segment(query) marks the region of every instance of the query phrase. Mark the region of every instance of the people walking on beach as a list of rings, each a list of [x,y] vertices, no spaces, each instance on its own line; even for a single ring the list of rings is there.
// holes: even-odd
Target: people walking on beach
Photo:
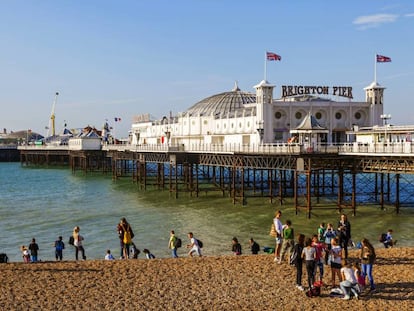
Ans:
[[[151,250],[145,249],[144,248],[143,252],[145,255],[147,259],[155,259],[155,256],[149,251]]]
[[[328,265],[328,259],[332,246],[331,242],[336,236],[336,232],[333,228],[333,225],[330,223],[328,223],[326,230],[324,233],[324,240],[326,249],[325,256],[325,264]]]
[[[359,256],[361,263],[362,274],[365,279],[367,276],[370,284],[370,291],[374,291],[375,289],[374,279],[372,274],[373,270],[373,266],[376,259],[376,255],[375,250],[373,246],[369,241],[369,240],[365,238],[361,240],[362,247]]]
[[[351,225],[347,218],[347,214],[342,214],[338,223],[339,241],[340,244],[344,251],[344,258],[347,259],[348,257],[348,245],[351,239]]]
[[[310,290],[313,287],[314,281],[315,259],[316,255],[316,251],[314,247],[312,247],[312,239],[310,238],[306,238],[304,248],[302,252],[302,258],[305,262],[307,274],[308,286]]]
[[[56,261],[58,260],[62,261],[63,257],[63,249],[65,248],[65,244],[64,244],[62,236],[60,236],[59,235],[58,240],[56,240],[54,244],[55,250],[55,257]]]
[[[305,235],[303,234],[299,234],[297,238],[297,243],[294,245],[293,254],[291,257],[290,264],[295,266],[296,268],[296,286],[299,290],[304,291],[304,289],[302,285],[302,281],[303,261],[302,255],[304,247]]]
[[[31,262],[33,262],[34,263],[38,261],[38,254],[39,248],[37,243],[36,242],[35,238],[32,238],[31,244],[30,242],[28,249],[29,248],[31,258]]]
[[[280,255],[282,244],[282,233],[283,227],[282,223],[280,219],[282,215],[282,213],[279,209],[275,214],[275,216],[273,220],[275,229],[276,230],[275,245],[275,255],[274,262],[276,262],[280,261]]]
[[[331,243],[332,247],[330,251],[330,260],[331,272],[332,284],[332,288],[336,288],[335,278],[337,275],[339,283],[341,281],[341,277],[340,270],[342,267],[342,248],[339,244],[339,240],[336,236],[335,238],[331,240]]]
[[[291,253],[292,253],[294,245],[294,230],[291,226],[291,221],[287,220],[282,230],[282,244],[281,253],[279,258],[278,263],[281,264],[285,257],[285,255],[288,251],[288,258],[289,258],[288,262],[289,262]]]
[[[171,254],[173,258],[178,258],[177,251],[176,243],[177,239],[177,236],[176,238],[174,230],[173,230],[170,231],[170,236],[169,240],[168,247],[171,251]]]
[[[20,248],[20,249],[22,253],[23,262],[26,263],[30,263],[30,254],[28,248],[24,245],[23,244]]]
[[[320,242],[317,234],[314,234],[312,238],[312,245],[315,249],[316,250],[315,263],[314,275],[316,281],[316,277],[317,271],[319,268],[319,283],[321,286],[323,285],[324,267],[325,244]]]
[[[105,260],[115,260],[114,256],[112,255],[110,250],[109,249],[106,251]]]
[[[237,238],[235,237],[233,237],[232,242],[232,251],[234,254],[235,255],[242,255],[242,248],[240,243],[239,243]]]
[[[340,283],[340,287],[344,295],[343,299],[348,301],[351,297],[351,292],[355,297],[357,300],[359,297],[359,289],[357,279],[356,279],[354,270],[352,269],[352,265],[349,261],[345,260],[344,259],[343,266],[340,271],[341,271],[342,280]]]
[[[195,253],[200,257],[202,256],[201,249],[199,245],[198,241],[194,236],[192,232],[189,232],[188,234],[188,238],[190,241],[189,245],[188,243],[187,245],[187,249],[189,249],[188,255],[191,257],[193,257],[193,253]]]
[[[73,231],[73,233],[72,235],[74,239],[75,255],[75,259],[78,260],[78,253],[81,252],[83,261],[84,260],[86,260],[85,249],[84,251],[83,243],[84,237],[79,233],[80,231],[80,227],[78,226],[76,226]]]
[[[125,217],[121,218],[120,222],[117,227],[119,239],[120,239],[121,254],[121,258],[128,259],[129,257],[130,250],[130,246],[132,243],[132,239],[134,238],[134,234],[130,225],[127,221]]]
[[[254,240],[253,238],[250,238],[249,243],[251,251],[251,253],[255,255],[259,253],[260,249],[260,245],[255,241]]]

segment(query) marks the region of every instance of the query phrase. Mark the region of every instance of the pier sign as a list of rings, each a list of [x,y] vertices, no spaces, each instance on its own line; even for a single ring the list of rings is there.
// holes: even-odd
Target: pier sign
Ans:
[[[282,85],[282,98],[287,97],[301,95],[328,95],[339,96],[353,99],[352,87],[346,86],[331,86],[333,87],[325,86],[290,86]]]

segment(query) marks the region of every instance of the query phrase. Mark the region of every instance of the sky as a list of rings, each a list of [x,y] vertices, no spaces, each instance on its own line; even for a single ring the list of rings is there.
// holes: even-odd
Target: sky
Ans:
[[[59,92],[54,110],[57,133],[61,131],[66,122],[68,128],[81,128],[89,125],[101,129],[107,119],[117,138],[127,137],[134,116],[148,113],[157,119],[184,111],[206,97],[232,90],[236,80],[241,91],[254,92],[254,86],[264,79],[265,63],[267,80],[275,85],[274,98],[280,98],[282,85],[297,85],[352,86],[354,101],[363,101],[365,97],[363,88],[374,82],[375,54],[391,57],[392,63],[377,63],[377,82],[386,88],[384,95],[384,112],[391,115],[390,123],[398,125],[414,124],[414,102],[409,92],[414,90],[414,0],[350,0],[346,1],[272,0],[154,0],[150,1],[130,0],[60,0],[1,0],[0,5],[0,129],[8,132],[29,129],[46,136],[54,104],[55,92]],[[281,61],[265,62],[265,51],[275,52],[282,57]]]

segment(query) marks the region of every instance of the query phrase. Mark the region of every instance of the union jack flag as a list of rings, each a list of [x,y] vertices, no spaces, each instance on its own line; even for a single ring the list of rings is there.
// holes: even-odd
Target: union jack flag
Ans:
[[[277,53],[270,52],[266,52],[266,56],[268,61],[281,61],[281,56],[276,54]]]
[[[391,62],[391,58],[386,56],[380,55],[377,54],[376,57],[377,62]]]

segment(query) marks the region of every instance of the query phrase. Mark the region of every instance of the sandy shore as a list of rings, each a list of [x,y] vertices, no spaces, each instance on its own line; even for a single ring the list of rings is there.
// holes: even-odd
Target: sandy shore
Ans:
[[[365,293],[360,300],[353,299],[349,301],[329,297],[330,288],[323,288],[321,297],[309,298],[302,292],[295,288],[295,269],[286,264],[278,265],[273,262],[273,255],[243,256],[230,256],[149,260],[143,259],[111,262],[102,260],[87,261],[45,262],[33,264],[16,263],[0,264],[0,310],[176,310],[374,310],[411,310],[414,303],[414,248],[396,248],[392,249],[377,249],[377,262],[374,268],[374,276],[378,290],[373,294]],[[330,284],[330,268],[325,268],[326,282]],[[303,285],[306,285],[306,274],[304,270]],[[350,251],[351,258],[356,256],[356,252]]]

